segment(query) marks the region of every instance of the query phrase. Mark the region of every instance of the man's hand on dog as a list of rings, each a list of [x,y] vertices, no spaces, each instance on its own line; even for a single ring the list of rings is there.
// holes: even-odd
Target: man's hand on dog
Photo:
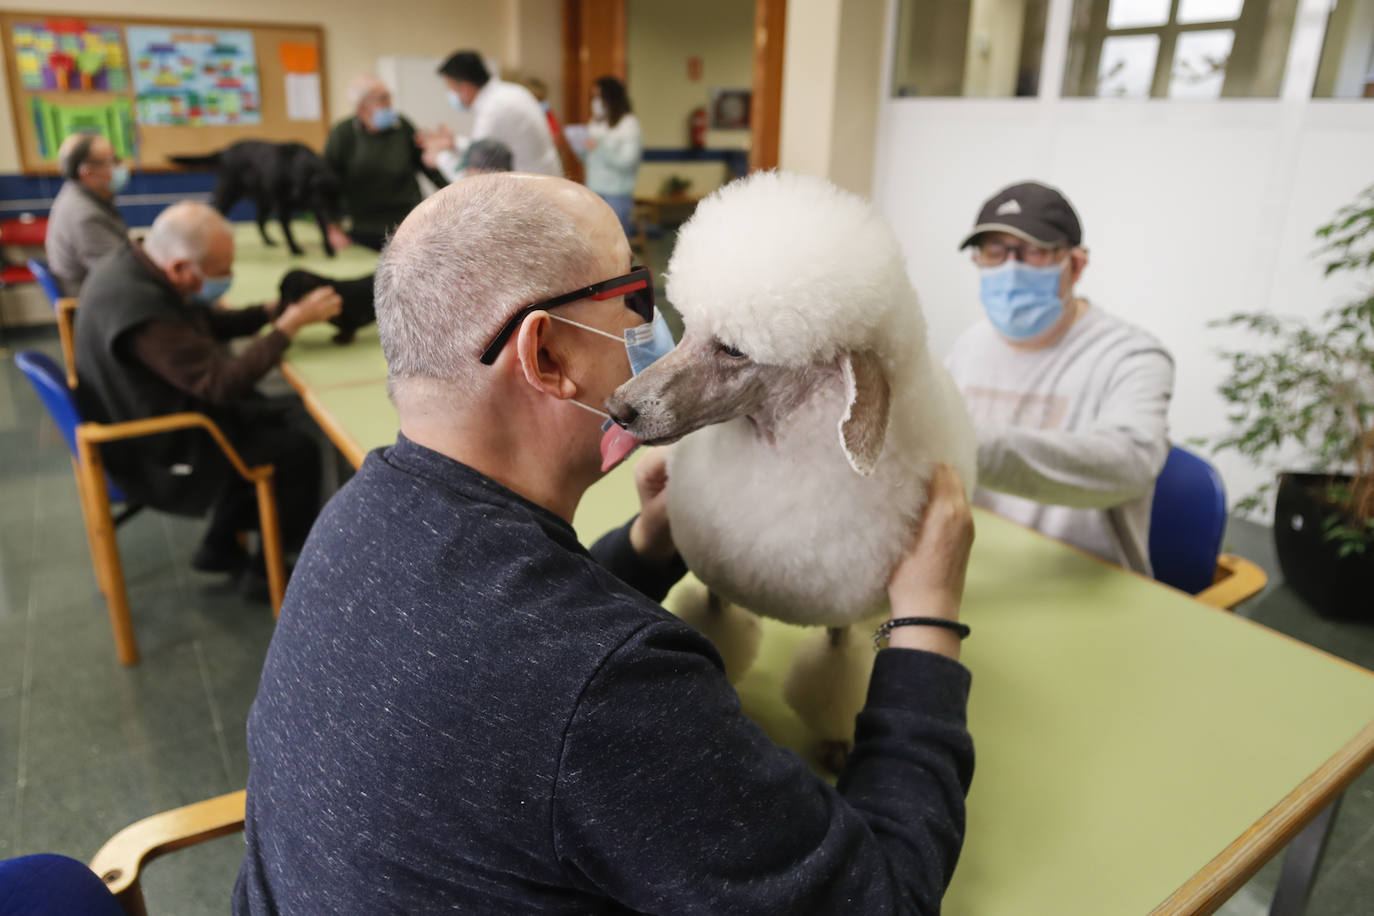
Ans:
[[[963,484],[957,472],[950,465],[940,464],[935,468],[928,486],[928,501],[912,548],[894,570],[888,586],[892,617],[933,617],[958,620],[968,561],[974,538],[973,520]],[[960,637],[947,629],[925,626],[901,626],[891,631],[889,644],[893,647],[920,649],[939,653],[955,659],[959,657]]]
[[[337,250],[341,250],[349,247],[352,243],[351,238],[336,224],[330,224],[327,228],[327,237],[331,245]]]
[[[293,337],[300,329],[309,324],[327,321],[339,314],[342,308],[342,300],[332,287],[324,286],[313,290],[298,301],[287,306],[275,321],[274,326],[289,337]]]
[[[668,480],[666,465],[668,450],[664,448],[648,449],[635,468],[635,480],[641,504],[641,512],[632,525],[630,531],[631,545],[640,556],[650,561],[666,563],[676,554],[668,519],[666,504],[666,491]]]

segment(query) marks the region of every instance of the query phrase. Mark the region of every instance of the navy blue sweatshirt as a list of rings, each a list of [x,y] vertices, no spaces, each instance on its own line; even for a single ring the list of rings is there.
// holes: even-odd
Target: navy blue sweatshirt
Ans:
[[[477,913],[936,913],[961,847],[973,752],[964,717],[970,677],[960,664],[936,654],[890,648],[879,653],[848,766],[833,788],[746,718],[711,643],[656,604],[677,576],[645,567],[629,545],[627,527],[610,533],[589,554],[566,522],[473,470],[404,438],[371,456],[321,513],[295,570],[247,725],[250,759],[245,856],[234,893],[234,913]]]

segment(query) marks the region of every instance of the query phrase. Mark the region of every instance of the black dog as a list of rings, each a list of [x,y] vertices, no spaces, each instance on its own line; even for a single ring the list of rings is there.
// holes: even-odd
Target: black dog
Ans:
[[[329,321],[340,329],[333,339],[334,343],[345,344],[353,340],[357,329],[373,322],[375,318],[373,284],[373,275],[350,280],[336,280],[302,270],[292,270],[285,274],[280,283],[279,293],[282,309],[302,298],[317,287],[331,286],[343,300],[340,314]]]
[[[327,232],[327,225],[339,222],[340,182],[317,153],[300,143],[277,143],[250,140],[237,142],[217,153],[203,156],[171,156],[172,161],[189,168],[217,167],[218,173],[212,197],[213,206],[225,215],[240,199],[249,198],[256,204],[257,224],[265,244],[276,245],[266,234],[265,222],[274,214],[280,223],[291,252],[296,255],[303,254],[291,234],[289,222],[294,211],[312,210],[322,235],[326,253],[332,257],[335,253]]]

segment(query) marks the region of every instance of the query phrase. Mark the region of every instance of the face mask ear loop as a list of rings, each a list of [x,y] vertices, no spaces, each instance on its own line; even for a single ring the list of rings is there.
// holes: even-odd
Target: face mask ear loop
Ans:
[[[556,321],[562,322],[622,343],[624,338],[587,325],[551,314],[548,314],[550,318]]]

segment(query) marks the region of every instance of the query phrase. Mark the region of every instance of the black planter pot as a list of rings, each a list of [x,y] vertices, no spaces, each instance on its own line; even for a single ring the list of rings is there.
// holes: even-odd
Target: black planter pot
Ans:
[[[1331,483],[1349,483],[1351,478],[1332,475],[1286,473],[1280,475],[1273,532],[1279,563],[1287,583],[1320,614],[1331,618],[1374,620],[1374,549],[1341,558],[1337,556],[1337,543],[1324,538],[1323,523],[1332,510],[1323,497],[1324,489]]]

